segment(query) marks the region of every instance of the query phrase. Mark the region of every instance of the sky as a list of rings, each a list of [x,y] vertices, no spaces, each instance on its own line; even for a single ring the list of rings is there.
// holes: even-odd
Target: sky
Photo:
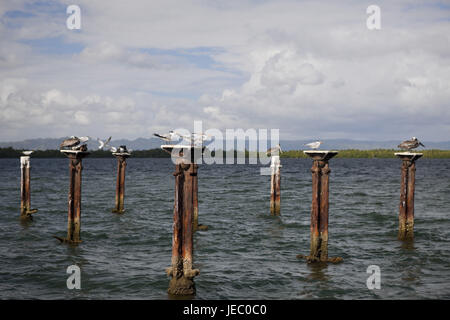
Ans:
[[[402,140],[415,136],[424,141],[450,141],[450,1],[376,1],[372,1],[214,0],[130,0],[99,0],[43,1],[0,1],[0,141],[16,141],[33,138],[53,138],[73,135],[135,139],[177,128],[193,129],[194,121],[203,121],[203,129],[280,129],[280,139],[317,139]],[[81,10],[81,30],[69,30],[66,25],[68,5],[77,4]],[[380,7],[381,30],[368,30],[366,21],[370,15],[365,11],[370,4]]]

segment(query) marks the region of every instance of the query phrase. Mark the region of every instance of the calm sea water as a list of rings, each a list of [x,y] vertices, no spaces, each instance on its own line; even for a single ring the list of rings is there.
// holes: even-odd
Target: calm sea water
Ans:
[[[296,254],[308,254],[311,195],[311,161],[307,159],[282,159],[282,212],[280,217],[271,217],[269,211],[270,177],[259,175],[259,165],[201,165],[199,171],[199,222],[209,226],[209,230],[195,233],[195,265],[202,272],[195,279],[198,299],[311,299],[322,298],[353,299],[405,299],[450,298],[450,160],[421,159],[417,162],[415,214],[415,240],[407,244],[397,240],[400,164],[399,159],[333,159],[330,163],[331,170],[330,183],[329,255],[344,257],[344,263],[318,267],[297,259]],[[82,199],[82,244],[76,248],[60,244],[52,235],[65,236],[67,220],[68,159],[32,159],[31,177],[32,207],[40,209],[31,223],[21,223],[19,219],[20,193],[19,159],[0,159],[0,299],[166,299],[169,280],[164,271],[170,264],[171,251],[174,167],[169,159],[128,159],[125,196],[125,212],[122,216],[111,213],[115,195],[116,159],[84,159]],[[74,263],[81,268],[81,290],[68,290],[66,268]],[[367,290],[368,265],[378,265],[381,270],[381,290]]]

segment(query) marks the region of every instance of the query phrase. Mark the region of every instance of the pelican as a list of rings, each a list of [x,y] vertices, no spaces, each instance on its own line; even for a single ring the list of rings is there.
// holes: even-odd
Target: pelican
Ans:
[[[170,141],[168,142],[175,140],[178,135],[178,134],[173,131],[169,131],[169,133],[160,135],[161,134],[155,133],[153,135],[165,141]]]
[[[282,151],[280,144],[278,144],[278,145],[274,147],[267,150],[266,155],[278,155],[283,152]]]
[[[413,138],[410,140],[406,140],[399,144],[398,147],[399,148],[404,150],[408,150],[414,149],[420,146],[426,147],[415,137],[411,137]]]
[[[111,135],[107,140],[103,141],[98,138],[97,139],[98,143],[100,144],[98,148],[99,150],[103,150],[103,148],[105,148],[107,146],[111,139]]]
[[[70,138],[64,140],[60,145],[60,149],[67,148],[71,148],[76,146],[80,144],[80,140],[79,138],[75,136],[71,136]]]
[[[314,150],[318,149],[322,143],[322,141],[316,141],[314,142],[313,142],[305,144],[305,146],[309,147]]]
[[[88,141],[89,139],[90,138],[86,136],[84,137],[80,137],[72,136],[69,138],[64,140],[60,145],[60,149],[67,148],[71,148],[72,150],[85,151],[87,150],[87,147],[83,147],[79,145],[82,143],[84,143]]]
[[[34,151],[23,151],[22,153],[27,156],[31,155]]]

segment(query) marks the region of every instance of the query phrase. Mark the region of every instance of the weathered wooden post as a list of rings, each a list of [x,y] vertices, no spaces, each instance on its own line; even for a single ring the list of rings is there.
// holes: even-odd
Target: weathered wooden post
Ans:
[[[281,185],[281,178],[280,169],[282,166],[280,162],[280,156],[271,156],[271,190],[270,207],[270,211],[272,215],[280,215]]]
[[[120,214],[124,212],[124,203],[125,181],[125,170],[127,165],[126,160],[131,154],[127,152],[116,152],[112,154],[118,159],[117,170],[116,195],[115,198],[115,208],[111,211],[114,213],[118,213]]]
[[[37,209],[31,209],[31,205],[30,182],[30,155],[20,156],[21,172],[21,195],[20,218],[23,219],[28,219],[28,218],[32,219],[32,214],[37,212]]]
[[[194,169],[193,182],[193,230],[194,232],[199,230],[202,231],[208,230],[208,226],[207,225],[199,224],[198,221],[198,216],[199,211],[198,204],[198,165],[194,163],[193,171]]]
[[[198,166],[193,159],[194,152],[195,148],[191,148],[190,153],[191,155],[190,160],[185,158],[179,158],[176,160],[175,173],[175,197],[174,202],[173,225],[172,251],[171,266],[166,271],[168,275],[172,277],[169,284],[168,293],[174,295],[193,295],[196,293],[195,284],[193,278],[199,274],[199,269],[193,269],[193,236],[194,230],[193,226],[194,220],[194,185],[197,174]],[[162,148],[171,154],[173,149],[182,155],[183,149],[189,149],[189,146],[185,146],[163,145]]]
[[[80,234],[81,226],[81,196],[82,174],[82,159],[87,156],[90,152],[73,150],[61,150],[69,159],[69,183],[68,206],[68,215],[67,238],[54,237],[64,243],[77,244],[81,242]]]
[[[312,195],[311,216],[310,237],[311,241],[310,248],[310,256],[299,255],[296,257],[304,258],[309,262],[339,262],[343,259],[339,257],[335,258],[328,258],[328,227],[329,205],[329,175],[330,171],[328,161],[339,153],[336,151],[324,151],[311,150],[303,152],[313,159],[313,165],[311,169],[312,175]]]
[[[415,180],[415,161],[424,155],[421,153],[402,152],[394,154],[402,160],[401,173],[401,187],[400,194],[399,217],[399,226],[398,239],[402,240],[411,239],[414,237],[414,202]]]

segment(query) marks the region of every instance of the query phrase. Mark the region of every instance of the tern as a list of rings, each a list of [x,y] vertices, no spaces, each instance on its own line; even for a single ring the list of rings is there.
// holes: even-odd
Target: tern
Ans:
[[[195,145],[202,144],[204,140],[205,141],[210,141],[212,137],[211,135],[203,133],[194,133],[191,135],[183,135],[179,133],[175,133],[180,137],[182,137],[183,140],[188,142],[191,143],[193,142]]]
[[[316,141],[314,142],[313,142],[305,144],[305,146],[309,147],[314,150],[318,149],[322,143],[322,141]]]
[[[33,151],[23,151],[22,153],[27,156],[31,155],[31,153],[35,152]]]
[[[154,133],[153,135],[165,141],[170,141],[168,142],[175,140],[178,136],[178,134],[173,131],[169,131],[169,133],[160,135],[162,134]]]
[[[107,146],[111,139],[111,135],[107,140],[103,141],[98,138],[97,139],[98,143],[100,144],[98,148],[99,150],[103,150],[103,148],[105,148]]]
[[[278,155],[283,152],[282,151],[280,144],[278,144],[278,145],[274,147],[267,150],[266,155]]]
[[[398,147],[399,148],[404,150],[408,150],[414,149],[420,146],[426,147],[415,137],[411,137],[413,138],[410,140],[406,140],[399,144]]]

